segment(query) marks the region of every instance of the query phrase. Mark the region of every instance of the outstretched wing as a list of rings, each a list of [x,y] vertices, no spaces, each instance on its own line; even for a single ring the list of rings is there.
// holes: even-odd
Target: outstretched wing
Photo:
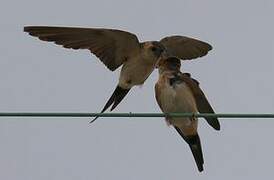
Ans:
[[[30,35],[38,37],[40,40],[47,41],[55,42],[56,44],[61,45],[66,48],[79,49],[87,49],[94,53],[112,72],[116,69],[130,56],[132,52],[139,50],[140,46],[137,36],[131,33],[119,30],[109,29],[86,28],[64,27],[35,26],[28,26],[24,27],[24,31],[29,33]]]
[[[168,36],[170,37],[166,37],[160,40],[160,43],[164,45],[166,47],[167,51],[170,55],[175,56],[183,60],[189,60],[204,56],[212,49],[212,46],[209,44],[205,42],[195,39],[183,36]]]
[[[181,74],[181,79],[182,77],[183,81],[187,83],[189,87],[190,87],[195,99],[197,106],[198,111],[201,113],[215,113],[202,90],[200,89],[198,81],[190,77],[190,74],[186,73],[187,74]],[[207,122],[216,130],[220,130],[220,124],[217,118],[213,117],[206,117]]]

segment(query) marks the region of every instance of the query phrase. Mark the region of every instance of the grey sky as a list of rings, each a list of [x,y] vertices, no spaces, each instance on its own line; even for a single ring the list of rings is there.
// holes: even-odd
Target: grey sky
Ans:
[[[76,51],[64,49],[50,43],[40,41],[22,32],[24,25],[53,25],[116,28],[130,31],[137,34],[140,40],[158,40],[165,36],[175,34],[190,36],[209,42],[214,48],[206,57],[184,63],[182,69],[200,81],[202,87],[216,112],[267,113],[273,112],[274,98],[273,72],[274,68],[274,43],[273,32],[274,2],[270,0],[232,0],[228,1],[208,0],[149,1],[145,0],[133,1],[80,0],[76,1],[56,0],[39,1],[35,0],[16,1],[12,0],[2,0],[0,10],[1,41],[0,46],[0,111],[99,112],[117,84],[118,72],[113,73],[106,69],[98,59],[87,51]],[[89,119],[83,118],[60,119],[48,118],[0,118],[0,179],[11,180],[81,180],[92,179],[96,180],[115,179],[137,180],[142,179],[178,180],[185,179],[249,179],[249,180],[273,176],[274,145],[272,141],[274,124],[273,120],[259,119],[255,120],[233,119],[221,119],[221,132],[216,132],[201,119],[199,128],[205,160],[205,172],[198,173],[191,153],[186,144],[172,128],[168,128],[162,118],[102,118],[92,125],[88,124]],[[156,70],[141,88],[134,88],[114,112],[160,112],[154,97],[154,84],[157,79]]]

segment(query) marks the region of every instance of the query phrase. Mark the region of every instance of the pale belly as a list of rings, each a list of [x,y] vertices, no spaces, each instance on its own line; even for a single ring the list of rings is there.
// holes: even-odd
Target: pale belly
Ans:
[[[165,113],[178,112],[183,112],[181,113],[188,112],[197,112],[197,109],[195,100],[189,88],[185,83],[180,83],[182,84],[177,84],[174,89],[172,86],[166,85],[162,90],[161,97],[162,106],[163,110]],[[188,129],[193,131],[193,127],[196,131],[197,127],[197,119],[193,118],[186,118],[180,117],[178,118],[168,118],[169,123],[178,127],[179,127],[185,131],[188,131]]]
[[[134,86],[138,85],[142,85],[152,72],[154,69],[156,67],[152,64],[133,63],[129,63],[127,64],[126,64],[122,67],[119,80],[119,86],[123,87],[121,88],[126,88],[128,89]]]
[[[173,88],[172,86],[165,86],[162,90],[161,97],[161,101],[164,102],[164,107],[163,107],[165,112],[197,112],[197,110],[195,100],[192,93],[191,92],[190,88],[184,83],[182,83],[175,86],[177,87]]]

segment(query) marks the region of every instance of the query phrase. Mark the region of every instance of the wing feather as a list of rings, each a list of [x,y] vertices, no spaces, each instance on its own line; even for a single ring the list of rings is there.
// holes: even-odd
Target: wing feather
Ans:
[[[189,74],[181,74],[181,77],[185,83],[187,83],[189,87],[190,87],[195,99],[197,106],[197,108],[200,113],[215,113],[213,109],[210,104],[205,95],[199,86],[199,82],[195,79],[191,78]],[[207,122],[215,129],[218,130],[220,130],[220,122],[219,124],[218,118],[212,117],[206,117]]]
[[[160,43],[164,45],[170,55],[175,56],[183,60],[189,60],[204,56],[211,50],[212,50],[212,46],[209,44],[205,42],[192,38],[191,38],[184,36],[168,36],[170,37],[166,37],[160,40]]]
[[[23,30],[31,35],[39,38],[40,40],[53,42],[66,48],[77,49],[88,49],[98,57],[109,69],[113,71],[123,64],[124,61],[135,51],[139,51],[140,47],[140,44],[136,35],[125,31],[111,29],[89,28],[63,27],[39,26],[26,26]]]

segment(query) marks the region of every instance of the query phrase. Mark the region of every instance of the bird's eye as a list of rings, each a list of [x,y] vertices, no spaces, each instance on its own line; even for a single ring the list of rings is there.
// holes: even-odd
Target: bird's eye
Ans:
[[[156,47],[152,47],[151,49],[154,53],[157,49]]]

